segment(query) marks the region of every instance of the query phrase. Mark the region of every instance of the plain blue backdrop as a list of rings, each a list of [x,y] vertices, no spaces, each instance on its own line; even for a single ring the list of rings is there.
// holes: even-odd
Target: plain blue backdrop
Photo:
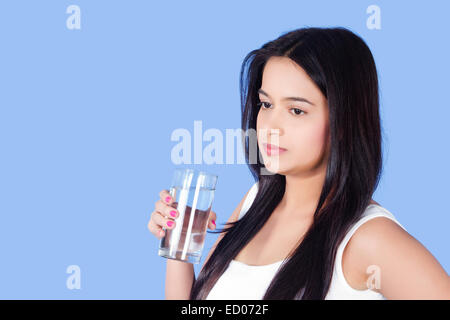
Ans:
[[[248,52],[292,29],[308,26],[330,27],[343,26],[360,35],[372,50],[379,71],[383,136],[384,173],[374,199],[394,214],[403,226],[433,254],[448,272],[450,266],[448,184],[449,178],[449,98],[450,51],[448,39],[450,3],[446,1],[174,1],[27,1],[12,0],[0,2],[0,274],[0,299],[164,299],[165,259],[157,255],[159,241],[148,232],[147,224],[160,190],[169,187],[172,170],[178,166],[171,162],[170,153],[175,144],[170,138],[175,129],[184,128],[193,133],[194,120],[202,120],[204,129],[240,128],[239,75],[242,60]],[[213,208],[218,215],[218,226],[225,222],[254,180],[245,164],[192,166],[217,173],[219,177]],[[369,30],[366,25],[368,5],[377,4],[381,10],[381,30]],[[66,25],[68,5],[77,4],[81,10],[81,29],[69,30]],[[66,285],[69,265],[78,265],[81,271],[81,289],[69,290]],[[209,250],[218,235],[209,233],[204,250]],[[195,265],[197,276],[201,265]]]

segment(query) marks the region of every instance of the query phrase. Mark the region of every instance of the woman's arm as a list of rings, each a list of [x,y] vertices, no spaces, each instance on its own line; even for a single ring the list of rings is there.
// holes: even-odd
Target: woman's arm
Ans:
[[[166,300],[189,300],[192,285],[195,280],[195,276],[193,264],[191,263],[184,262],[171,259],[167,259],[166,266],[165,296]]]
[[[193,282],[195,281],[195,274],[193,264],[179,261],[171,259],[167,259],[166,270],[165,298],[168,300],[176,299],[177,300],[189,300],[190,295]],[[236,221],[238,217],[246,197],[247,197],[248,191],[247,192],[231,215],[227,222]],[[209,252],[202,267],[202,269],[215,249],[220,240],[224,237],[225,233],[221,233]],[[216,213],[212,212],[212,218],[210,219],[216,220]]]
[[[184,262],[172,259],[167,259],[166,269],[165,296],[166,300],[189,300],[192,287],[192,285],[195,281],[195,275],[194,268],[193,264],[188,262]],[[208,227],[214,230],[215,226],[210,222],[216,220],[217,216],[215,212],[211,210],[209,216],[207,223]]]
[[[374,276],[379,277],[379,287],[376,291],[380,292],[388,299],[450,299],[450,277],[432,254],[418,241],[396,223],[388,218],[382,217],[377,217],[366,222],[357,229],[346,248],[348,265],[356,266],[355,270],[361,275],[360,279],[369,279],[372,283],[376,283]]]

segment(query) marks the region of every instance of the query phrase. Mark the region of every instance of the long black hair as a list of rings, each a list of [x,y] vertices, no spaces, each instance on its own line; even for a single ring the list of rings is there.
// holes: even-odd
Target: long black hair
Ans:
[[[329,112],[330,151],[325,180],[311,226],[299,243],[281,265],[262,299],[325,299],[330,285],[337,248],[352,224],[359,219],[368,205],[380,179],[382,167],[381,132],[379,109],[378,77],[374,60],[369,48],[361,38],[346,28],[315,28],[311,27],[290,31],[252,51],[245,57],[241,68],[240,81],[242,119],[241,123],[243,132],[252,129],[256,130],[259,97],[257,92],[261,85],[263,68],[270,57],[288,57],[305,70],[327,99]],[[258,191],[255,199],[245,215],[239,220],[229,223],[230,228],[215,231],[226,233],[193,283],[190,300],[205,299],[212,288],[234,258],[261,229],[283,197],[285,190],[285,176],[278,174],[261,174],[264,165],[259,163],[249,163],[249,136],[243,138],[247,163],[258,186]]]

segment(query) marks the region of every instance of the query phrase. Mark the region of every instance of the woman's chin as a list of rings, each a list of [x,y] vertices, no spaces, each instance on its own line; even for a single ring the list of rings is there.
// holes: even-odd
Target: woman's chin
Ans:
[[[283,175],[286,170],[281,166],[280,165],[280,164],[273,161],[268,160],[264,163],[264,167],[262,167],[262,170],[266,172],[266,174],[279,174]]]

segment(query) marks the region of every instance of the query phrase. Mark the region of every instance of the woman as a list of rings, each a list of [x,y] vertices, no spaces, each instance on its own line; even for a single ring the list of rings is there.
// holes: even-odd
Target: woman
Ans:
[[[446,272],[430,252],[408,233],[389,211],[371,199],[381,175],[382,157],[377,71],[371,52],[363,40],[346,28],[304,28],[289,32],[251,52],[245,57],[241,71],[242,128],[245,133],[254,128],[257,133],[257,149],[261,154],[264,163],[248,163],[256,181],[229,219],[210,252],[197,280],[193,274],[192,265],[176,261],[167,261],[166,298],[217,299],[450,299],[450,281]],[[164,189],[149,222],[149,229],[157,236],[167,221],[176,222],[169,216],[171,199],[163,203],[168,194]],[[247,163],[250,157],[251,142],[248,138],[245,143]]]

